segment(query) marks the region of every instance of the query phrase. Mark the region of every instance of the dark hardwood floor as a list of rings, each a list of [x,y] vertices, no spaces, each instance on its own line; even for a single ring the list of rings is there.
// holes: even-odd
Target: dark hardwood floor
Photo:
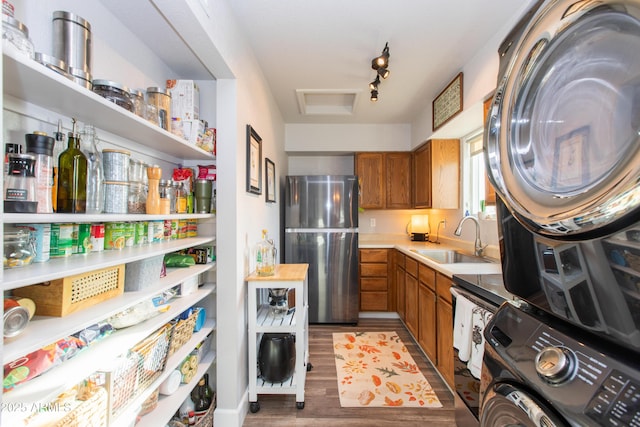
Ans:
[[[391,425],[398,426],[415,426],[446,427],[455,426],[453,396],[399,319],[360,319],[358,326],[344,325],[311,325],[309,337],[310,362],[314,368],[307,374],[305,389],[305,408],[300,410],[296,408],[295,395],[258,395],[260,410],[255,413],[248,413],[243,426],[320,426],[327,427],[338,425],[346,427]],[[342,331],[359,331],[363,332],[396,331],[436,393],[443,406],[442,408],[340,408],[332,340],[332,333]]]

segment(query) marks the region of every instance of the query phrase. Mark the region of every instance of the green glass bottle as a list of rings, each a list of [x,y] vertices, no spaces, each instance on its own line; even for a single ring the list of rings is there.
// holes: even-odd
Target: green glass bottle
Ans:
[[[59,155],[59,162],[57,198],[57,213],[85,213],[86,209],[86,199],[87,159],[80,149],[80,136],[76,132],[76,120],[72,119],[73,124],[72,131],[68,135],[68,145],[66,150]]]

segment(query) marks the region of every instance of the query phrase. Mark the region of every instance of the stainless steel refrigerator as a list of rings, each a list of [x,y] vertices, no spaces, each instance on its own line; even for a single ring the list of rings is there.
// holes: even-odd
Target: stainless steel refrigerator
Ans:
[[[286,263],[308,263],[309,315],[309,323],[345,323],[356,324],[358,320],[359,304],[358,269],[358,181],[356,176],[313,175],[315,176],[287,176],[284,208],[285,212],[284,257]]]

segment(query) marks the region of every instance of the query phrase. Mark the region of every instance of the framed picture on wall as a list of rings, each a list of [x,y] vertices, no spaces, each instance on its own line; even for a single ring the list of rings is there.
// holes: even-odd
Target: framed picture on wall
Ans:
[[[268,158],[265,158],[265,168],[266,172],[265,174],[266,190],[265,192],[266,202],[275,203],[276,199],[276,194],[275,163]]]
[[[247,125],[247,145],[246,186],[246,191],[255,194],[262,194],[262,139],[251,125]]]

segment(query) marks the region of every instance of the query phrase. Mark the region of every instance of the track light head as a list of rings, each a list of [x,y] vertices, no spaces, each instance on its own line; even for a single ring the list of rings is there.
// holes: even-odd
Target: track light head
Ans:
[[[369,84],[369,88],[372,90],[377,90],[380,82],[380,77],[381,76],[377,75],[374,81],[373,81]]]
[[[378,91],[376,90],[372,90],[371,93],[371,100],[372,102],[376,102],[378,99]]]
[[[387,41],[381,55],[377,57],[372,60],[372,67],[374,70],[378,70],[382,68],[387,68],[388,66],[390,54],[389,53],[388,43]]]
[[[387,68],[381,68],[377,70],[378,76],[379,78],[380,76],[384,79],[385,79],[389,76],[390,72]]]

